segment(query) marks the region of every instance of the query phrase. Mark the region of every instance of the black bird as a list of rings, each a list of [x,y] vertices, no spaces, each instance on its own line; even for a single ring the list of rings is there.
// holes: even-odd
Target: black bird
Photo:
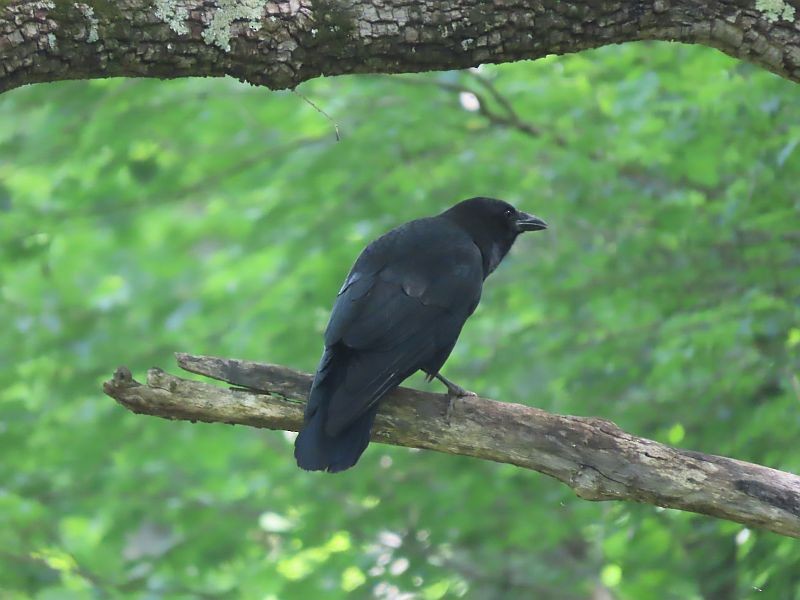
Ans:
[[[337,472],[352,467],[368,445],[372,426],[381,398],[418,370],[442,381],[451,395],[462,396],[468,393],[438,373],[452,351],[465,322],[478,305],[484,280],[500,263],[521,232],[547,229],[545,222],[500,200],[479,197],[463,201],[436,216],[412,221],[394,229],[369,244],[357,259],[339,292],[324,336],[325,348],[314,378],[305,412],[305,425],[295,441],[295,456],[298,466],[307,470]]]

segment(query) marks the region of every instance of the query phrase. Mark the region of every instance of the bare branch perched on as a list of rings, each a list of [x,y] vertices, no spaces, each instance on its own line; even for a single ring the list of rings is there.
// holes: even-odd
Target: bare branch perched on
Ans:
[[[478,398],[465,398],[458,401],[447,419],[448,396],[400,388],[388,396],[377,416],[372,438],[377,442],[428,449],[512,464],[549,475],[570,486],[579,497],[589,500],[628,500],[705,514],[800,538],[800,476],[737,460],[672,448],[660,443],[631,435],[605,419],[555,415],[535,408]],[[104,386],[105,392],[133,412],[173,419],[240,424],[271,429],[296,431],[302,426],[304,402],[312,377],[286,367],[239,360],[177,354],[178,364],[187,371],[212,377],[244,389],[228,389],[206,383],[181,379],[156,368],[149,372],[147,385],[136,382],[127,369],[122,366]],[[293,460],[287,447],[286,461]]]

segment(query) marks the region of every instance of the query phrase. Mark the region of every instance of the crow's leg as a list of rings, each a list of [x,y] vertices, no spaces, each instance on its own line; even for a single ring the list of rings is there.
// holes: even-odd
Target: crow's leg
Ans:
[[[454,404],[456,399],[466,397],[476,397],[477,394],[458,385],[448,379],[439,373],[437,373],[432,376],[439,380],[447,387],[448,393],[448,404],[445,416],[447,422],[449,423],[454,409]]]
[[[459,398],[469,396],[477,396],[477,394],[462,387],[451,381],[439,373],[432,376],[442,382],[446,387],[448,391],[448,395],[452,397]]]

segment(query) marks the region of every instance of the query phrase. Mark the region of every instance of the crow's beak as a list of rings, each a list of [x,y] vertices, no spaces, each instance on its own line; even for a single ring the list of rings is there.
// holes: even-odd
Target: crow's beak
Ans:
[[[517,216],[516,221],[517,230],[520,232],[531,231],[535,231],[547,229],[548,226],[546,222],[536,216],[520,211]]]

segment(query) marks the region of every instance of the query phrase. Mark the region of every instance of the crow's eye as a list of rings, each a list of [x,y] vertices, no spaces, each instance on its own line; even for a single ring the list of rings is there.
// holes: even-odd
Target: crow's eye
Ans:
[[[505,210],[504,213],[505,216],[510,218],[510,217],[514,216],[515,212],[514,209],[510,208],[509,208]]]

